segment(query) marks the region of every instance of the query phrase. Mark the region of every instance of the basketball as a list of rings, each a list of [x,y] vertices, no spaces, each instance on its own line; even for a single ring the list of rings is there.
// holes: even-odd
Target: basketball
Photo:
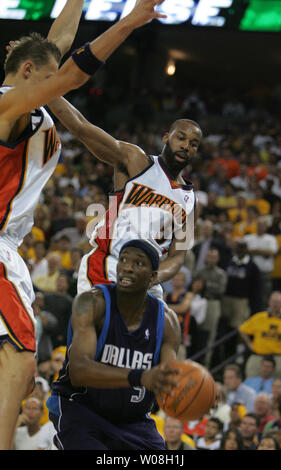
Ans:
[[[176,378],[177,384],[173,389],[174,395],[161,394],[156,396],[157,402],[160,408],[169,416],[183,421],[196,420],[200,418],[205,414],[209,412],[210,408],[214,405],[216,397],[216,386],[213,378],[206,368],[199,364],[193,361],[175,361],[168,365],[180,371]]]

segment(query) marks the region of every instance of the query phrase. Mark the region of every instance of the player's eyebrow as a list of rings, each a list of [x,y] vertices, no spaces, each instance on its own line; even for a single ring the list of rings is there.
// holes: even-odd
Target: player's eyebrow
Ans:
[[[186,132],[182,130],[178,130],[177,132],[182,134],[184,137],[188,137],[187,133]],[[199,143],[199,138],[195,137],[193,137],[192,136],[191,141],[195,141]]]
[[[140,253],[135,253],[131,255],[133,256],[137,256],[143,258],[147,257],[146,256],[145,253],[139,252]],[[123,253],[128,255],[129,254],[130,256],[130,253],[127,252],[126,249],[124,249],[121,254],[122,257]]]

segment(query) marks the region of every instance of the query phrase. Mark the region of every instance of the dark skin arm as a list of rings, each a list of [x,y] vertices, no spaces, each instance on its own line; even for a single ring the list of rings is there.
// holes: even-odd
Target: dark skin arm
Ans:
[[[117,177],[119,172],[125,174],[125,183],[129,177],[132,177],[146,168],[150,162],[144,151],[137,146],[126,142],[120,141],[116,139],[102,129],[92,124],[73,106],[69,102],[63,98],[58,98],[47,104],[51,111],[72,134],[77,139],[82,142],[95,157],[104,162],[111,165],[116,169]],[[118,190],[124,186],[119,184]]]
[[[85,292],[75,298],[73,306],[72,320],[73,338],[70,354],[69,372],[71,381],[73,386],[85,386],[97,388],[106,388],[110,389],[119,388],[129,388],[128,375],[131,369],[114,367],[102,364],[93,360],[96,351],[98,334],[102,326],[105,309],[105,303],[102,292],[96,289],[96,290]],[[142,376],[142,385],[148,389],[156,393],[161,390],[169,394],[171,386],[175,385],[174,378],[174,371],[169,369],[167,363],[176,358],[176,351],[178,347],[180,339],[180,328],[174,313],[169,310],[165,314],[165,325],[163,343],[161,350],[161,364],[150,369],[144,372]]]
[[[184,262],[186,251],[184,250],[177,250],[177,241],[178,240],[174,239],[171,245],[168,253],[168,257],[160,263],[160,266],[158,271],[158,275],[156,279],[155,284],[161,283],[173,278],[177,273],[183,264]]]

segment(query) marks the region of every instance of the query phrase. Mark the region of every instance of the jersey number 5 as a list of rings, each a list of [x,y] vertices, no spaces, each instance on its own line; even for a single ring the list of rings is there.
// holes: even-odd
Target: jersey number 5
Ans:
[[[144,398],[146,390],[145,391],[145,387],[133,387],[138,393],[139,394],[132,395],[131,400],[132,403],[137,403],[141,402]]]

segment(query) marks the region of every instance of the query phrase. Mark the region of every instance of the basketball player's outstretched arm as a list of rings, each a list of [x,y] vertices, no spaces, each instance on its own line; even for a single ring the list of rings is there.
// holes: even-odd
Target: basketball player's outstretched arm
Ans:
[[[127,368],[115,367],[94,361],[98,340],[98,333],[103,325],[105,310],[105,301],[102,293],[99,289],[95,289],[76,296],[73,305],[72,319],[71,324],[73,333],[72,344],[70,351],[69,368],[70,379],[73,386],[79,386],[114,389],[115,388],[129,388],[128,375],[131,370]],[[145,371],[142,375],[142,381],[141,385],[156,393],[160,391],[170,393],[171,386],[175,385],[175,376],[176,372],[167,365],[167,362],[175,359],[180,337],[177,319],[172,316],[170,310],[166,314],[163,345],[161,352],[161,361],[164,364]]]
[[[57,98],[48,103],[48,106],[51,111],[71,134],[76,139],[81,142],[86,146],[90,153],[100,160],[118,169],[125,171],[129,177],[141,172],[149,165],[150,161],[146,154],[140,147],[123,141],[119,141],[99,127],[92,124],[70,103],[64,98]]]
[[[68,0],[60,13],[54,21],[49,31],[47,38],[50,41],[56,44],[61,53],[62,57],[68,52],[71,47],[77,31],[79,23],[81,17],[84,0]],[[8,52],[17,44],[17,41],[10,41],[8,46],[6,48]]]
[[[46,104],[56,97],[61,96],[71,90],[79,87],[86,83],[90,75],[84,72],[77,66],[72,58],[69,58],[57,72],[48,78],[35,84],[30,84],[28,80],[24,84],[11,89],[0,98],[0,122],[12,123],[22,115],[29,112],[33,109]],[[96,39],[90,43],[90,50],[98,60],[105,61],[135,29],[143,25],[151,19],[164,16],[157,13],[154,9],[157,4],[162,3],[163,0],[137,0],[136,4],[132,12],[111,27]]]
[[[71,46],[75,37],[78,27],[81,16],[84,0],[67,0],[65,5],[61,12],[52,24],[47,37],[49,41],[51,41],[55,43],[61,52],[62,56],[64,56]]]

